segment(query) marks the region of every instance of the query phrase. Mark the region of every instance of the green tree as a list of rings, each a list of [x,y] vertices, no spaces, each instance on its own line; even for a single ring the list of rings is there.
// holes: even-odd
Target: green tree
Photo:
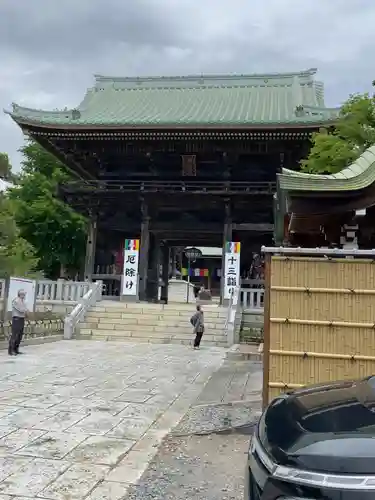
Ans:
[[[16,222],[20,229],[21,236],[33,246],[39,259],[39,267],[51,278],[59,278],[61,267],[71,273],[75,273],[79,271],[83,263],[85,253],[86,237],[86,220],[57,197],[58,184],[70,179],[63,166],[55,157],[33,141],[28,140],[21,150],[23,154],[22,172],[19,178],[17,186],[10,191],[10,198],[13,204]]]
[[[24,239],[20,235],[20,231],[16,224],[11,204],[4,194],[0,194],[0,277],[3,278],[11,276],[26,276],[34,274],[38,265],[38,260],[36,256],[35,249]]]
[[[5,153],[0,153],[0,178],[4,179],[5,180],[10,180],[12,175],[12,168],[9,160],[9,156]]]
[[[375,95],[366,94],[362,94],[352,95],[343,105],[340,110],[339,116],[334,126],[329,130],[324,129],[319,132],[314,134],[312,138],[312,147],[307,158],[301,161],[301,167],[302,171],[312,173],[323,174],[337,173],[357,159],[366,149],[375,143]]]
[[[17,183],[19,178],[19,174],[14,173],[12,169],[12,166],[10,162],[8,154],[0,152],[0,178],[12,183],[15,184]]]

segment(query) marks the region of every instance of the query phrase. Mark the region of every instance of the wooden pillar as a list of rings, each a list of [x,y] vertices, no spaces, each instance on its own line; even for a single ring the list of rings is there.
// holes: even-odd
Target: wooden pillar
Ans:
[[[147,296],[149,301],[153,302],[157,302],[159,298],[159,286],[161,253],[160,248],[160,240],[155,234],[151,234],[150,239],[150,251],[149,264],[148,275]]]
[[[170,248],[165,241],[161,248],[162,266],[162,281],[161,296],[160,298],[162,303],[168,303],[168,289],[169,279],[170,257]]]
[[[211,286],[212,287],[211,281],[212,277],[213,270],[214,270],[213,262],[210,258],[208,261],[208,266],[207,264],[208,270],[207,288],[211,293],[212,296]]]
[[[177,268],[177,254],[176,247],[172,247],[170,248],[171,262],[171,276],[174,280],[176,278],[177,272],[176,274]]]
[[[86,251],[84,271],[84,277],[85,281],[92,281],[92,276],[94,273],[95,257],[97,234],[97,220],[96,216],[91,216],[89,220],[88,234],[87,237]]]
[[[224,302],[225,272],[225,258],[226,242],[232,241],[233,226],[232,222],[230,202],[228,200],[225,205],[225,216],[223,232],[223,236],[222,259],[221,271],[220,290],[220,302],[223,306]]]
[[[139,264],[139,301],[147,301],[147,292],[148,270],[149,255],[150,243],[150,233],[149,229],[150,223],[150,219],[148,215],[148,209],[147,205],[144,201],[142,204],[142,215],[141,232],[140,241]]]

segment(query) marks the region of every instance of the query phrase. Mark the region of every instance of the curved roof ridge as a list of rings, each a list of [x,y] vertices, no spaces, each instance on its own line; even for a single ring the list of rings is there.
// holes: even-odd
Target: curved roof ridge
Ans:
[[[302,172],[297,172],[287,169],[282,169],[282,173],[278,175],[279,184],[281,189],[287,191],[317,191],[321,192],[338,191],[352,191],[364,189],[368,187],[375,182],[375,145],[372,145],[361,154],[357,160],[350,165],[339,172],[334,174],[314,174]]]
[[[310,68],[310,69],[294,72],[251,73],[247,74],[236,73],[226,74],[208,74],[202,73],[182,75],[160,76],[152,76],[148,75],[142,76],[117,76],[94,74],[95,81],[98,83],[105,82],[121,82],[136,83],[140,81],[147,82],[166,82],[170,81],[175,83],[181,81],[195,81],[201,79],[209,81],[224,80],[263,79],[276,78],[311,77],[317,73],[317,68]]]
[[[12,103],[12,112],[10,113],[19,113],[23,112],[46,115],[47,114],[51,115],[58,114],[62,114],[73,111],[73,109],[69,109],[67,108],[63,109],[49,110],[39,109],[22,106],[15,103]]]
[[[37,122],[46,117],[50,119],[59,119],[63,118],[76,120],[80,118],[81,112],[76,108],[66,108],[62,110],[51,110],[35,109],[27,107],[21,106],[13,102],[12,106],[12,110],[3,109],[4,113],[9,115],[12,117],[18,116],[27,117],[28,121]]]

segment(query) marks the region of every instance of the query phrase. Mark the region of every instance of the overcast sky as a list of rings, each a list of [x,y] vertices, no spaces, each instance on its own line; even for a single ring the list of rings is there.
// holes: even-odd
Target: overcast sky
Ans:
[[[375,0],[27,0],[0,0],[0,108],[9,108],[12,102],[43,109],[73,107],[80,102],[95,73],[122,76],[153,75],[179,75],[195,73],[243,73],[296,71],[315,67],[319,69],[318,77],[326,84],[326,101],[328,105],[339,105],[350,93],[370,90],[375,76]],[[19,168],[20,156],[17,152],[23,140],[21,132],[9,117],[0,113],[0,151],[9,153],[15,170]]]

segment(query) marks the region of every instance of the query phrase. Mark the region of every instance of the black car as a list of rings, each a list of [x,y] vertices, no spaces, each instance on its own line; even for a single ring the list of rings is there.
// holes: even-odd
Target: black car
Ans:
[[[248,458],[245,500],[296,500],[300,499],[319,500],[375,500],[375,376],[357,381],[346,381],[308,387],[278,397],[272,401],[261,417],[251,441]]]

